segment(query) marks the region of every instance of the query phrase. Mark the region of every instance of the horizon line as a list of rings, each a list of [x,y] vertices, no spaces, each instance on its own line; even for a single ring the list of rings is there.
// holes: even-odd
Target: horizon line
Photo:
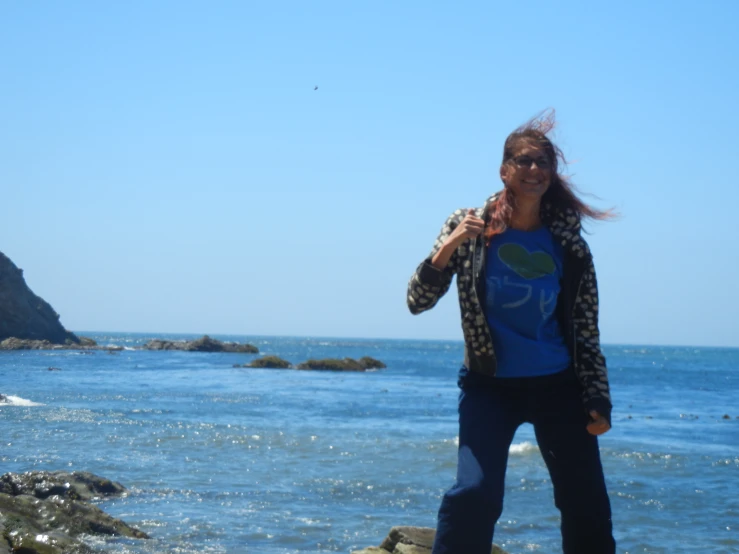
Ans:
[[[84,330],[82,331],[72,331],[75,335],[84,336],[91,334],[130,334],[154,336],[156,335],[209,336],[259,337],[282,338],[313,339],[364,340],[397,341],[442,342],[455,342],[463,344],[464,339],[436,338],[392,337],[313,335],[271,334],[254,334],[217,332],[215,333],[164,331],[155,332],[151,331],[114,331],[110,330],[102,331]],[[626,342],[622,343],[608,342],[602,342],[602,346],[621,347],[660,347],[683,348],[705,348],[728,349],[739,349],[739,345],[732,346],[728,345],[708,345],[665,343],[636,343]]]

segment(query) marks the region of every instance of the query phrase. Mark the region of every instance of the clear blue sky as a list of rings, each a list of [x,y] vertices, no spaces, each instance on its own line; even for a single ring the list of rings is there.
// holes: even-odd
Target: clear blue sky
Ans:
[[[21,267],[31,288],[54,306],[68,329],[79,330],[461,339],[456,293],[451,292],[433,312],[411,317],[404,304],[407,279],[429,250],[444,219],[456,208],[476,206],[501,186],[497,176],[503,140],[511,130],[547,106],[558,110],[558,141],[571,160],[575,183],[622,213],[620,221],[590,226],[601,291],[601,329],[604,342],[739,346],[739,179],[739,34],[739,1],[526,2],[326,2],[162,2],[0,2],[0,249]]]

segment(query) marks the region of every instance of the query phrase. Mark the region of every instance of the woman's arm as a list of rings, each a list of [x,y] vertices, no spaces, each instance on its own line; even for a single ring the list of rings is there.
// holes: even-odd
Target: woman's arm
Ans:
[[[434,307],[438,301],[448,290],[454,275],[458,270],[460,259],[458,249],[472,238],[478,236],[484,228],[484,221],[474,215],[474,210],[456,210],[446,221],[439,234],[430,255],[419,265],[409,282],[407,292],[407,304],[412,314],[419,314]]]
[[[595,411],[606,419],[610,428],[612,406],[605,358],[601,350],[598,320],[599,299],[595,269],[591,259],[590,263],[586,269],[578,296],[575,301],[575,311],[574,316],[577,323],[578,334],[575,338],[576,365],[581,382],[584,388],[585,406],[588,411]]]

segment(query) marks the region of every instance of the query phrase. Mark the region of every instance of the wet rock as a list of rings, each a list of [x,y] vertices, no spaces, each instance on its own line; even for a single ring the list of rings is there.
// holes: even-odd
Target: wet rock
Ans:
[[[393,527],[389,534],[381,544],[380,548],[384,549],[391,552],[396,548],[398,544],[407,545],[411,545],[430,550],[432,548],[435,535],[435,530],[430,528],[408,527]]]
[[[355,551],[351,554],[430,554],[435,535],[435,529],[417,527],[402,526],[398,527],[393,527],[388,535],[379,547],[371,547]],[[507,554],[506,552],[495,545],[491,545],[491,554]]]
[[[76,500],[96,500],[103,497],[123,495],[127,490],[119,483],[111,481],[88,472],[40,471],[30,471],[23,473],[6,473],[0,477],[0,492],[14,496],[21,495],[29,495],[43,499],[53,495],[57,495]]]
[[[25,554],[91,554],[98,551],[87,546],[78,538],[82,535],[106,535],[142,539],[148,538],[147,534],[104,512],[86,501],[124,494],[126,489],[120,484],[86,472],[57,472],[35,471],[21,474],[8,473],[0,477],[0,554],[7,552],[21,552]]]
[[[258,353],[258,348],[250,344],[244,344],[229,342],[223,342],[205,335],[199,339],[192,341],[176,341],[157,339],[152,340],[146,343],[142,348],[146,350],[168,350],[206,352],[223,352],[246,353]]]
[[[244,365],[244,367],[257,368],[262,368],[285,369],[292,368],[292,364],[289,362],[277,356],[264,356],[264,357],[256,359],[249,363]]]

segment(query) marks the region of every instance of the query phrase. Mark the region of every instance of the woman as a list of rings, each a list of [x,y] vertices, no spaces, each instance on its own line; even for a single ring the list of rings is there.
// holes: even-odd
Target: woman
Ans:
[[[500,175],[505,189],[489,198],[482,209],[458,210],[447,219],[429,257],[421,263],[409,283],[407,300],[410,311],[415,314],[431,309],[446,292],[456,274],[465,346],[464,364],[460,372],[458,469],[455,485],[445,494],[440,508],[433,554],[489,554],[495,525],[502,512],[507,457],[516,429],[525,421],[533,424],[536,438],[553,482],[555,506],[560,510],[563,553],[568,554],[615,554],[610,505],[601,464],[597,437],[610,429],[611,404],[604,356],[600,349],[598,322],[598,294],[592,255],[580,232],[582,218],[607,219],[612,214],[589,207],[574,194],[572,185],[558,171],[558,159],[564,160],[561,152],[547,136],[554,126],[553,114],[535,119],[513,132],[505,142]]]

